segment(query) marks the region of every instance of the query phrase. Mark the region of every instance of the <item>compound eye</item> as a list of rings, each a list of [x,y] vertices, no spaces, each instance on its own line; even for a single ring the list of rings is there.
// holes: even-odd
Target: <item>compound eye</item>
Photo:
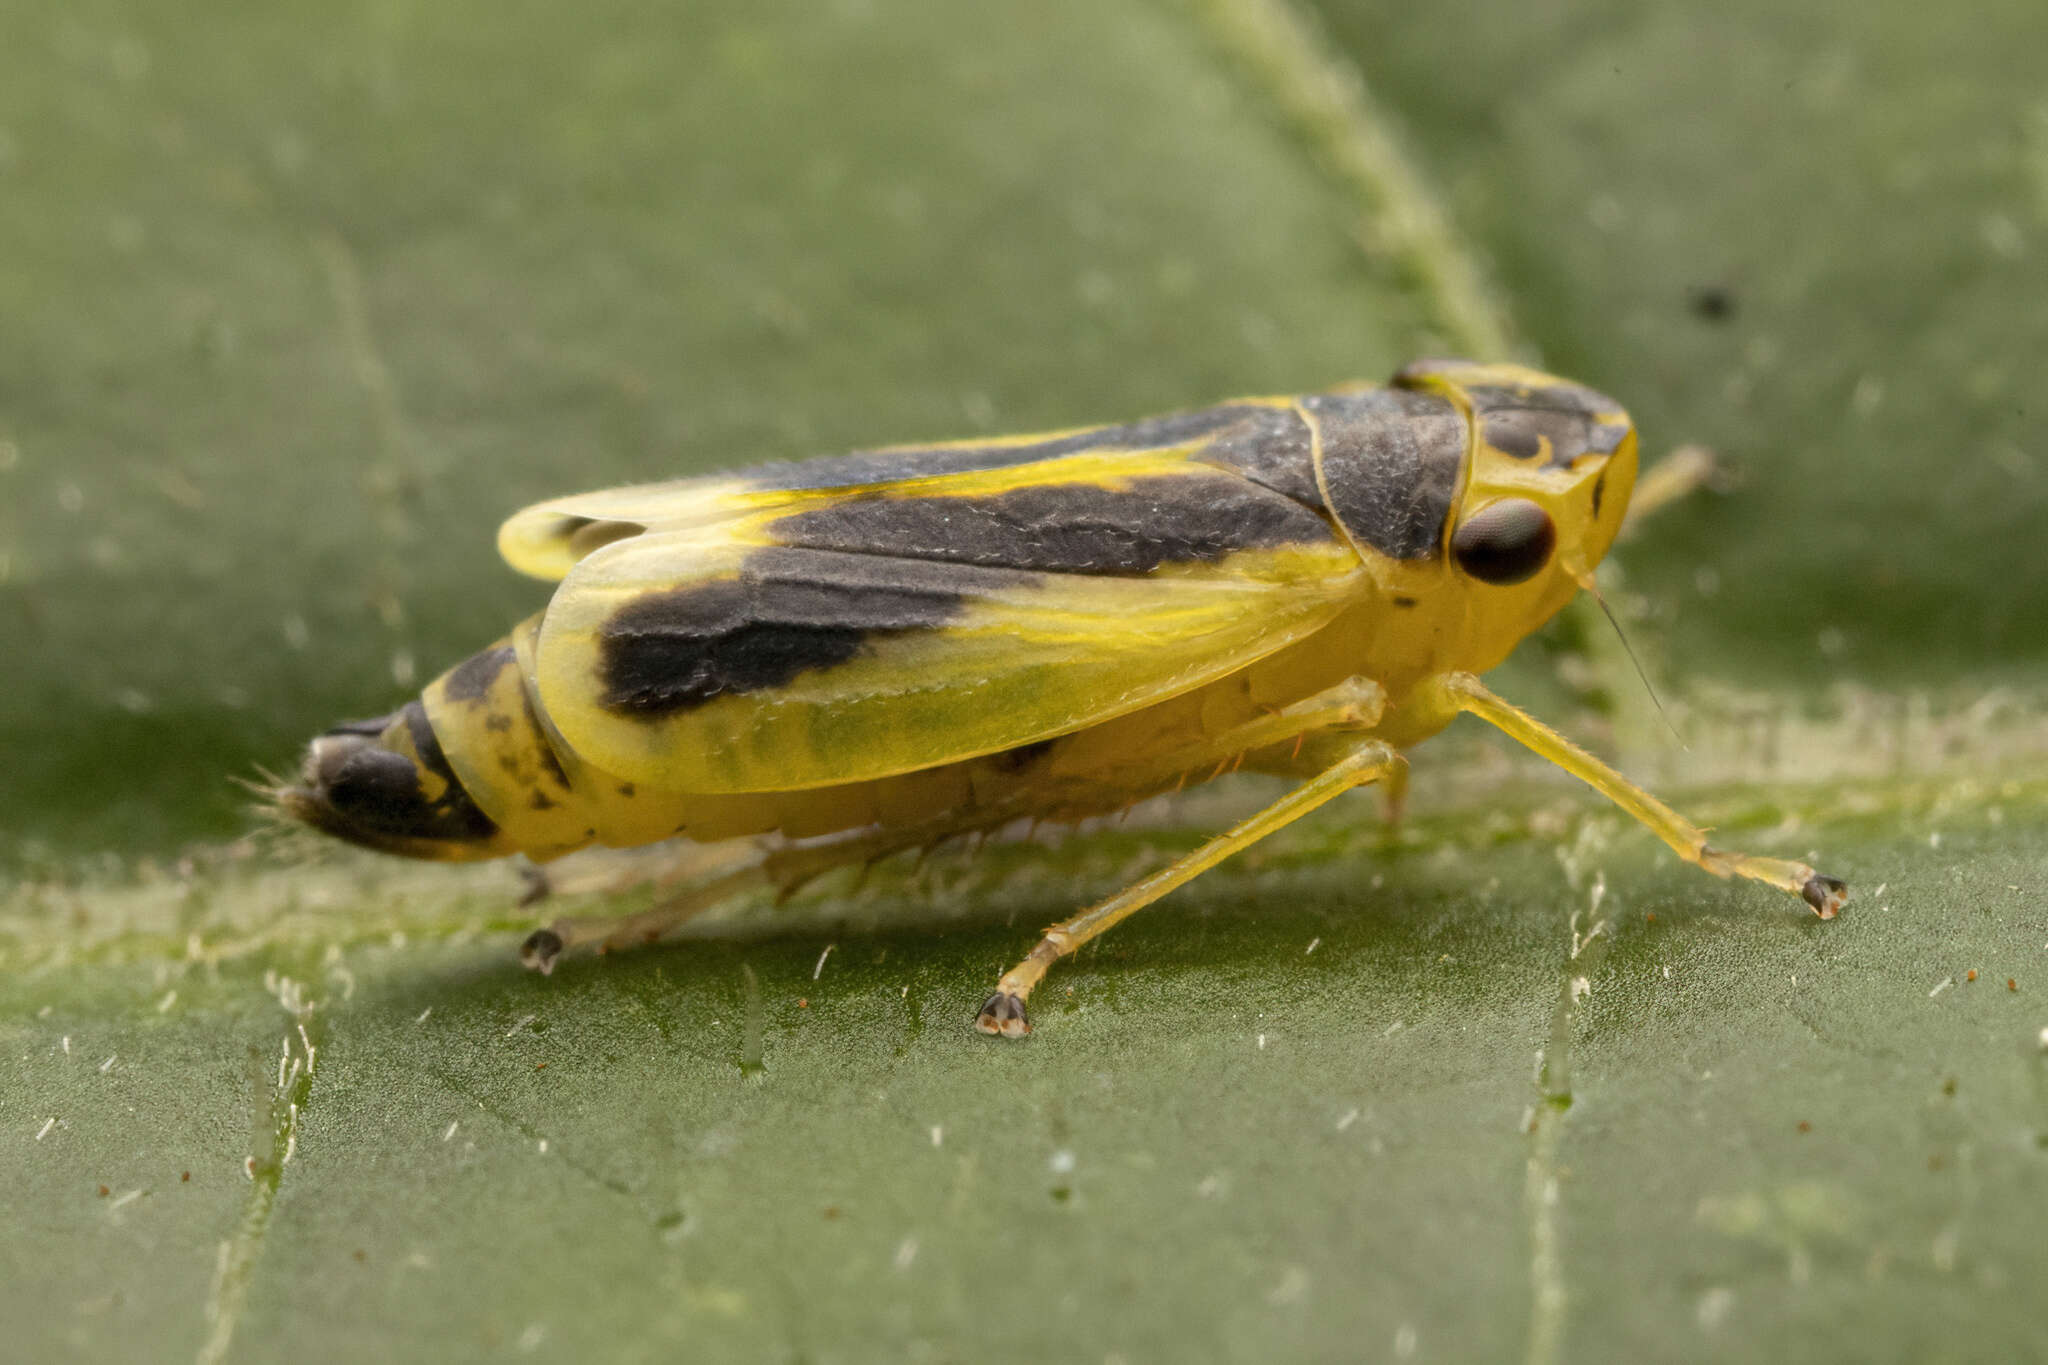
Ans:
[[[1556,534],[1552,519],[1544,509],[1528,499],[1512,498],[1491,503],[1466,520],[1453,535],[1450,547],[1460,567],[1472,577],[1493,585],[1509,585],[1525,581],[1544,567],[1555,548]]]

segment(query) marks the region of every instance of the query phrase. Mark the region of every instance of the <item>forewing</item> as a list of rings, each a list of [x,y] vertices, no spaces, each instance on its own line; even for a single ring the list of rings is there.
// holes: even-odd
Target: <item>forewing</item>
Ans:
[[[814,493],[690,526],[609,540],[576,562],[545,615],[534,665],[540,698],[561,735],[585,760],[624,778],[675,791],[786,790],[880,777],[1031,743],[1125,713],[1240,668],[1325,624],[1363,585],[1356,558],[1317,513],[1244,477],[1182,459],[1124,453],[1064,455],[1033,478],[1019,465],[851,492]]]
[[[767,464],[728,474],[616,488],[550,500],[519,511],[500,528],[500,553],[517,570],[542,579],[559,580],[580,558],[617,541],[646,533],[711,528],[775,510],[791,511],[865,494],[942,492],[954,487],[977,491],[1061,481],[1078,462],[1097,470],[1113,466],[1130,473],[1203,461],[1233,470],[1308,504],[1317,502],[1308,453],[1307,428],[1288,399],[1252,399],[1120,425],[1010,437],[889,447],[808,461]]]

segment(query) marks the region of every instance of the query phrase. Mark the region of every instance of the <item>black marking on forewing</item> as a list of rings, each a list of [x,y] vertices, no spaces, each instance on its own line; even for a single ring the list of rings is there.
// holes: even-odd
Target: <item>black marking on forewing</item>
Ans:
[[[793,491],[877,485],[912,479],[1005,468],[1093,450],[1130,451],[1170,447],[1194,442],[1259,409],[1242,405],[1224,405],[1110,426],[1099,427],[1023,444],[909,446],[874,450],[796,462],[772,462],[742,472],[746,487],[762,491]]]
[[[1198,457],[1202,463],[1226,468],[1319,512],[1324,509],[1314,475],[1312,433],[1299,412],[1292,407],[1246,406],[1239,420],[1226,429],[1219,430]]]
[[[645,595],[619,609],[598,631],[603,705],[614,712],[649,718],[685,711],[720,697],[775,688],[809,671],[832,668],[856,658],[871,640],[943,626],[964,610],[970,592],[1014,589],[1033,580],[1030,575],[773,547],[753,552],[742,563],[738,577]]]
[[[1319,395],[1301,400],[1319,427],[1323,471],[1333,513],[1354,537],[1393,559],[1426,560],[1440,554],[1444,528],[1461,481],[1466,448],[1466,421],[1448,401],[1432,394],[1398,390],[1374,390],[1350,395]]]
[[[782,517],[766,528],[780,543],[793,547],[996,568],[1102,575],[1141,575],[1168,563],[1214,562],[1240,550],[1329,541],[1333,535],[1324,520],[1298,503],[1240,477],[1192,466],[1187,472],[1137,477],[1114,486],[1077,481],[1030,485],[983,496],[884,496],[854,499]]]
[[[516,662],[516,651],[508,644],[485,649],[459,665],[448,674],[443,685],[443,694],[450,702],[483,702],[502,670]]]

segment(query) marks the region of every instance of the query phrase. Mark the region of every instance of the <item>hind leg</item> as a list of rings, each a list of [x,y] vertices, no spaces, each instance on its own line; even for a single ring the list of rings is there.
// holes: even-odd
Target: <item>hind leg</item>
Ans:
[[[977,1015],[976,1026],[981,1032],[1015,1038],[1031,1031],[1025,1002],[1052,964],[1196,876],[1352,788],[1405,773],[1406,761],[1384,742],[1360,736],[1353,738],[1345,755],[1319,774],[1271,805],[1147,878],[1076,916],[1049,928],[1037,946],[1002,978]]]
[[[929,825],[912,828],[869,832],[844,838],[770,848],[755,861],[685,889],[640,912],[625,916],[572,916],[559,918],[528,936],[519,949],[523,964],[547,974],[564,953],[592,945],[599,954],[653,943],[674,932],[700,914],[747,892],[770,888],[785,899],[816,878],[838,868],[864,866],[908,849],[925,846],[956,831]]]

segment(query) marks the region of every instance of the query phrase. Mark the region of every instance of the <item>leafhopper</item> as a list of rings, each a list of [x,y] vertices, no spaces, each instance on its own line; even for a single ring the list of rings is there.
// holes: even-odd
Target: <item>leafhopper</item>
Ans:
[[[624,921],[560,920],[526,940],[524,959],[546,970],[568,949],[652,940],[719,898],[758,884],[790,890],[822,872],[1025,820],[1076,822],[1240,767],[1295,780],[1289,793],[1182,858],[1049,930],[981,1005],[976,1026],[1010,1038],[1029,1032],[1026,1000],[1054,962],[1193,877],[1348,790],[1376,783],[1399,798],[1410,748],[1466,712],[1592,785],[1704,871],[1778,887],[1831,919],[1848,896],[1845,884],[1800,863],[1715,849],[1698,826],[1478,681],[1584,587],[1619,532],[1637,476],[1637,434],[1621,405],[1587,387],[1515,365],[1423,360],[1382,385],[1246,400],[1117,426],[886,449],[556,499],[518,512],[499,531],[499,550],[516,570],[560,584],[547,607],[386,717],[341,725],[314,740],[278,803],[290,817],[351,842],[410,857],[467,860],[522,853],[541,863],[584,847],[782,837],[758,862]]]

